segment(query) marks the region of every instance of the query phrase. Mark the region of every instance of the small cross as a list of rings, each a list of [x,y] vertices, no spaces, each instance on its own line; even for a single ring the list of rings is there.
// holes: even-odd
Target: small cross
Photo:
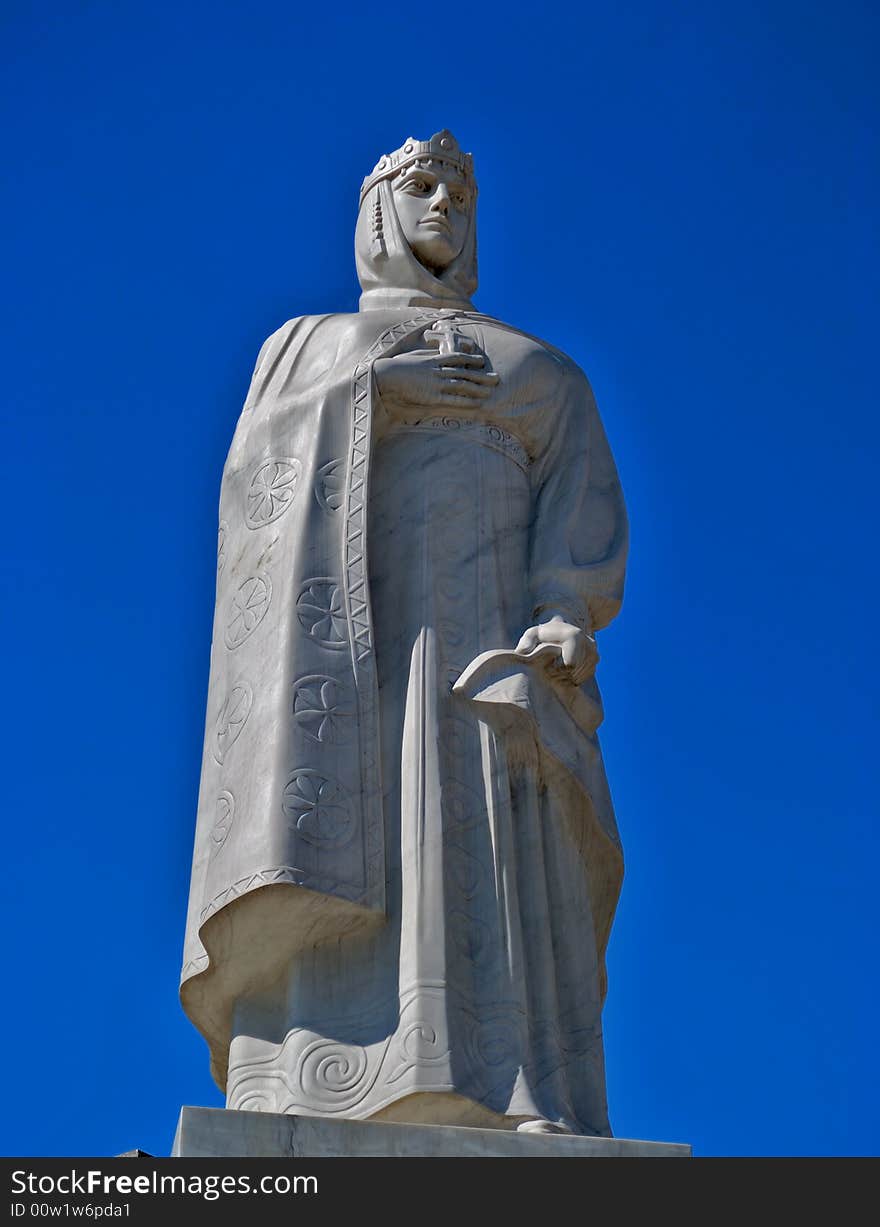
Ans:
[[[453,319],[446,317],[441,317],[424,332],[425,342],[430,346],[438,346],[440,356],[456,353],[472,353],[476,350],[473,340],[457,330]]]

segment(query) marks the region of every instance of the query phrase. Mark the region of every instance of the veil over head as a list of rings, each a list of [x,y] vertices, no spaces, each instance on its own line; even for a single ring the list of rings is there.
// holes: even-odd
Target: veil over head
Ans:
[[[364,183],[355,236],[355,250],[357,273],[361,287],[360,310],[400,307],[440,307],[462,310],[475,310],[470,300],[477,286],[476,221],[476,186],[470,174],[470,155],[461,155],[452,135],[445,130],[424,143],[410,140],[395,153],[384,157]],[[429,159],[464,165],[472,182],[472,198],[467,231],[461,252],[441,274],[435,275],[417,259],[405,237],[397,214],[392,180],[406,166],[415,161]],[[455,151],[450,157],[447,149]]]

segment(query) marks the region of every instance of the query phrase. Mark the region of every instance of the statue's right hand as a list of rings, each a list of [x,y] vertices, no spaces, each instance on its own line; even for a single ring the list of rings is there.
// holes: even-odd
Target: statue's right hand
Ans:
[[[436,349],[411,351],[375,361],[373,368],[379,394],[386,407],[474,408],[489,397],[499,381],[498,373],[485,370],[485,356],[478,353],[439,354]]]

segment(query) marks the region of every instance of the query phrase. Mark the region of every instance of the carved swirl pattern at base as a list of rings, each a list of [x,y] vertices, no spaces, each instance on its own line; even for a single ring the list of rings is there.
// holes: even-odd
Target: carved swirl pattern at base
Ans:
[[[532,1049],[528,1020],[520,1003],[504,1000],[474,1011],[443,980],[415,981],[391,1000],[374,1001],[362,1013],[325,1021],[321,1033],[304,1028],[292,1028],[280,1044],[262,1043],[243,1060],[233,1059],[229,1073],[229,1108],[243,1108],[246,1102],[271,1102],[277,1112],[368,1117],[403,1096],[419,1091],[456,1091],[502,1113],[516,1072],[530,1065]],[[381,1034],[381,1021],[391,1015],[399,1018],[395,1031],[364,1045],[334,1036],[341,1027],[350,1035]],[[541,1064],[550,1072],[565,1060],[556,1038],[532,1038],[550,1060]],[[450,1041],[451,1017],[458,1040],[454,1062]]]
[[[232,598],[224,638],[227,647],[232,650],[240,646],[253,632],[266,615],[271,601],[272,585],[268,573],[260,573],[244,580]]]
[[[395,1084],[407,1071],[418,1066],[445,1066],[449,1059],[450,1051],[445,1027],[439,1028],[424,1020],[418,1020],[408,1025],[399,1036],[397,1044],[397,1065],[387,1073],[383,1081],[387,1085]]]
[[[356,831],[355,817],[350,796],[339,782],[316,770],[303,768],[293,772],[284,789],[282,806],[285,816],[294,823],[297,833],[308,843],[320,849],[337,849],[348,843]]]
[[[479,1070],[485,1068],[491,1071],[514,1068],[524,1063],[528,1046],[528,1023],[524,1013],[520,1008],[500,1006],[489,1010],[481,1016],[469,1015],[465,1033],[467,1053],[473,1068]]]
[[[298,1071],[298,1079],[306,1096],[312,1101],[330,1105],[342,1098],[348,1099],[357,1093],[368,1072],[368,1059],[366,1049],[357,1045],[347,1045],[330,1039],[316,1041],[305,1050],[301,1058]]]
[[[229,750],[241,733],[250,713],[253,702],[253,691],[248,682],[242,680],[235,685],[226,697],[222,705],[215,724],[214,741],[212,753],[216,762],[222,765]]]
[[[237,1101],[235,1106],[237,1110],[244,1111],[272,1113],[277,1112],[277,1103],[274,1097],[265,1091],[252,1091],[241,1096]]]
[[[286,457],[272,457],[263,462],[254,473],[247,491],[245,521],[249,529],[257,529],[276,520],[289,509],[295,498],[302,466],[298,459]]]

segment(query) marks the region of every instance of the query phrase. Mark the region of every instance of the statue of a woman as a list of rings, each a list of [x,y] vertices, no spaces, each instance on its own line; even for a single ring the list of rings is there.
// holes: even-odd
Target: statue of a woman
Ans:
[[[601,717],[594,636],[621,607],[627,535],[621,488],[586,377],[564,353],[472,307],[476,285],[475,186],[471,159],[446,131],[382,158],[363,187],[355,240],[362,293],[359,313],[294,319],[264,343],[224,470],[221,496],[217,594],[207,724],[182,992],[184,1008],[210,1044],[213,1071],[230,1108],[609,1135],[601,1028],[605,950],[622,874],[621,852],[596,734]]]

